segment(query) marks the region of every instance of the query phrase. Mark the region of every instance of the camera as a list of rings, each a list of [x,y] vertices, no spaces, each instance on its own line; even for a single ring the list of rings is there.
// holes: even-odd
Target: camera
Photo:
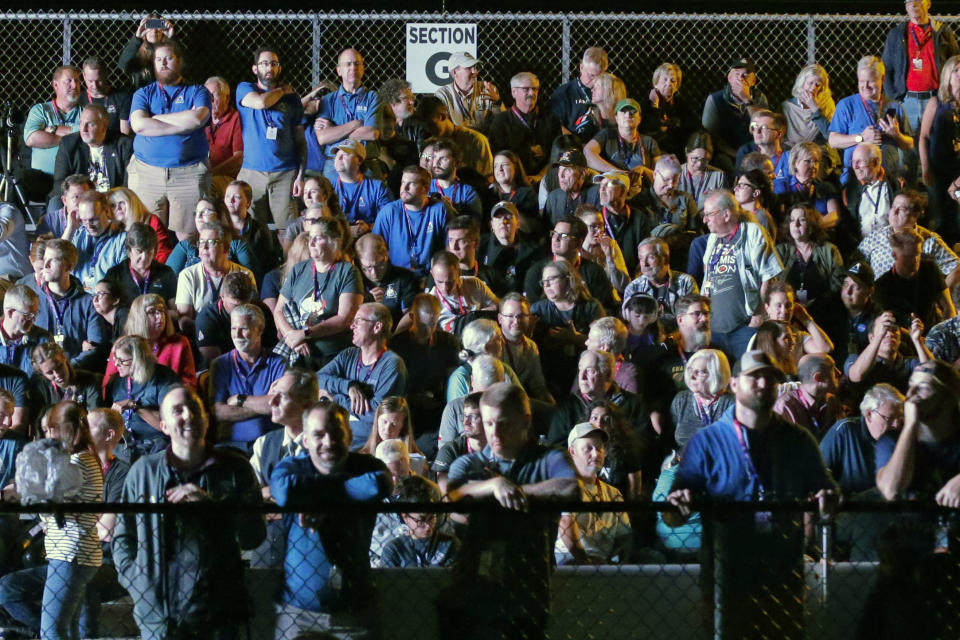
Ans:
[[[162,18],[146,19],[145,26],[146,29],[155,30],[165,30],[167,27],[167,21]]]

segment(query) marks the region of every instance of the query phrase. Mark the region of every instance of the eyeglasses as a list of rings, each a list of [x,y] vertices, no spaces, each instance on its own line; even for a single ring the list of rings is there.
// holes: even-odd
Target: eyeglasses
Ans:
[[[9,309],[19,313],[22,317],[29,322],[31,322],[35,320],[38,314],[34,312],[27,312],[19,309],[13,308]]]
[[[539,87],[525,86],[515,86],[510,89],[515,90],[525,93],[534,93],[539,91]]]
[[[904,415],[901,411],[890,415],[889,416],[882,413],[878,410],[875,410],[874,413],[882,418],[885,424],[891,424],[902,421],[904,419]]]
[[[112,295],[107,291],[97,291],[92,294],[92,298],[97,299]]]
[[[319,217],[312,217],[308,218],[303,218],[304,225],[312,225],[320,223],[320,221],[323,219]]]
[[[757,188],[756,186],[748,182],[738,182],[734,187],[738,189],[743,188],[747,188],[753,190]]]
[[[376,271],[387,263],[386,261],[379,261],[374,263],[366,265],[361,264],[361,271],[365,272],[369,272]]]
[[[723,212],[723,210],[716,209],[716,210],[711,211],[707,211],[705,210],[702,216],[705,221],[708,217],[710,217],[716,215],[717,215]]]
[[[510,320],[517,320],[529,317],[531,315],[527,313],[514,314],[510,315],[501,313],[499,317]],[[554,278],[559,277],[555,276]],[[540,281],[543,282],[545,281]]]
[[[114,362],[117,367],[125,367],[131,365],[134,359],[130,358],[124,359],[114,354]]]
[[[693,316],[698,318],[707,317],[711,314],[708,311],[697,310],[693,311],[690,311],[679,315]]]
[[[411,521],[414,525],[423,526],[433,524],[436,520],[437,514],[420,514],[416,515],[408,514],[404,514],[407,519]]]
[[[706,156],[696,156],[688,155],[687,158],[688,162],[699,163],[708,161]]]
[[[146,310],[146,315],[159,316],[164,316],[166,313],[165,309],[158,307],[154,307]]]
[[[552,237],[556,237],[563,240],[575,237],[573,234],[565,232],[559,232],[551,229],[550,233]]]
[[[763,131],[780,131],[776,128],[768,125],[762,125],[754,123],[751,123],[750,128],[750,132]]]
[[[562,277],[558,275],[555,275],[544,278],[540,281],[541,286],[545,286],[550,285]]]
[[[220,240],[202,240],[197,242],[198,249],[209,249],[216,248],[220,244]]]
[[[359,316],[355,316],[354,321],[354,322],[361,321],[367,322],[372,324],[377,322],[378,320],[375,318],[370,318]]]

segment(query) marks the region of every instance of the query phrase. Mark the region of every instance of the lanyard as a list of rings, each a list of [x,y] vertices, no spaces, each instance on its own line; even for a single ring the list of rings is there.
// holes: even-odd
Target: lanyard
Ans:
[[[623,163],[629,167],[629,160],[639,151],[640,162],[638,166],[644,165],[644,154],[642,146],[638,144],[640,137],[638,132],[633,135],[630,143],[629,154],[626,142],[618,132],[617,137],[617,142],[620,155]]]
[[[103,252],[109,240],[109,236],[105,234],[99,238],[95,238],[95,242],[90,259],[88,263],[91,269],[95,270],[97,264],[101,253]]]
[[[182,84],[178,86],[172,97],[167,95],[165,88],[158,80],[157,84],[160,90],[160,95],[163,97],[165,111],[161,113],[170,113],[170,110],[186,87]]]
[[[318,282],[318,271],[316,265],[316,261],[312,263],[314,286],[314,291],[313,298],[314,302],[320,300],[325,292],[337,262],[332,263],[328,269],[324,274],[324,278],[322,288]]]
[[[342,208],[345,214],[349,214],[354,211],[355,206],[360,197],[361,186],[363,181],[362,173],[358,180],[354,183],[355,187],[353,198],[348,200],[346,192],[346,188],[343,184],[342,179],[338,176],[336,188],[337,195],[342,204]]]
[[[916,49],[915,57],[920,58],[922,49],[932,37],[933,33],[932,26],[928,26],[925,30],[923,26],[915,25],[911,23],[909,31]],[[918,39],[916,33],[918,29],[922,35],[922,39]]]
[[[708,275],[713,272],[725,249],[730,243],[739,230],[739,222],[737,226],[731,234],[724,239],[719,239],[716,247],[711,255],[708,272],[707,273]]]
[[[410,244],[411,254],[415,255],[419,255],[419,242],[421,239],[421,232],[423,231],[427,216],[425,210],[421,210],[421,218],[415,231],[409,212],[405,203],[401,203],[404,213],[410,240]]]
[[[138,279],[137,275],[131,266],[129,270],[131,277],[141,294],[146,294],[148,290],[150,284],[151,276],[149,269],[142,283]]]
[[[716,403],[716,398],[705,405],[702,402],[698,396],[694,393],[694,398],[696,402],[696,411],[700,419],[703,426],[708,426],[714,422],[713,415],[713,409]]]
[[[53,309],[55,314],[56,320],[57,333],[62,334],[64,333],[64,318],[70,301],[65,297],[63,298],[59,298],[59,301],[63,303],[62,308],[59,303],[58,298],[52,295],[49,288],[49,284],[46,284],[43,289],[50,305]]]
[[[611,239],[615,239],[614,232],[607,215],[607,209],[605,205],[601,210],[601,214],[606,231],[608,235]]]
[[[451,186],[452,191],[452,195],[449,196],[451,202],[455,203],[457,202],[456,198],[460,185],[459,181],[454,181]],[[440,184],[438,179],[435,179],[434,182],[435,187],[438,193],[443,196],[447,196],[446,192]]]
[[[10,365],[14,365],[14,361],[17,347],[21,346],[26,342],[27,336],[23,336],[17,341],[8,338],[0,325],[0,342],[3,345],[5,354],[4,363]]]
[[[820,427],[819,426],[820,420],[819,416],[815,416],[814,413],[812,403],[809,404],[802,389],[799,389],[797,394],[814,428],[815,434],[819,434]]]
[[[466,314],[467,310],[463,296],[459,291],[460,287],[458,286],[454,292],[458,307],[458,312],[454,311],[452,307],[446,299],[446,296],[437,291],[437,296],[442,306],[455,317],[447,324],[451,326],[456,317]]]
[[[457,102],[460,114],[468,117],[472,117],[472,112],[476,90],[476,84],[467,99],[468,99],[469,108],[464,102],[463,97],[454,82],[453,90],[452,92]]]
[[[360,373],[362,365],[362,353],[358,354],[358,358],[355,370],[355,380],[365,384],[368,382],[376,366],[381,358],[387,350],[385,347],[384,349],[378,352],[376,357],[373,362],[369,366],[369,368],[364,378],[360,381]]]
[[[879,122],[882,99],[878,101],[875,110],[871,109],[866,100],[862,96],[858,96],[867,115],[874,127],[878,126]]]
[[[755,482],[757,487],[758,497],[762,499],[765,492],[762,481],[756,469],[750,454],[750,451],[745,434],[745,428],[735,417],[733,420],[733,428],[737,436],[744,459],[746,469],[747,479]]]
[[[352,121],[356,119],[356,110],[349,107],[348,106],[342,91],[339,95],[339,99],[342,106],[348,122]],[[350,96],[356,100],[358,97],[358,93]]]
[[[875,201],[869,194],[870,188],[871,185],[865,185],[863,189],[862,194],[873,207],[873,216],[878,217],[879,206],[881,199],[881,195],[886,187],[886,181],[878,181],[879,185],[877,189],[877,196]]]
[[[133,383],[132,376],[128,376],[126,379],[126,386],[128,399],[132,399],[133,391],[132,386],[133,388]]]
[[[212,276],[208,273],[205,267],[201,265],[204,275],[205,279],[207,282],[214,295],[213,298],[215,299],[219,298],[220,291],[223,283],[223,277],[221,277],[219,281],[215,287]]]
[[[517,106],[512,106],[511,110],[515,117],[528,129],[532,130],[532,125],[529,123],[527,121],[516,107]]]
[[[791,190],[796,193],[803,193],[808,196],[812,197],[813,195],[814,185],[812,180],[807,183],[801,183],[794,175],[791,179]]]
[[[240,381],[241,385],[245,393],[249,388],[248,381],[251,376],[253,369],[255,369],[259,361],[253,363],[250,367],[250,371],[243,373],[241,369],[239,360],[236,349],[232,351],[232,364],[238,380]]]
[[[700,197],[706,185],[708,176],[706,170],[698,185],[694,185],[694,179],[692,174],[687,167],[686,173],[691,186],[693,189],[693,195],[694,199],[698,204],[700,201]]]

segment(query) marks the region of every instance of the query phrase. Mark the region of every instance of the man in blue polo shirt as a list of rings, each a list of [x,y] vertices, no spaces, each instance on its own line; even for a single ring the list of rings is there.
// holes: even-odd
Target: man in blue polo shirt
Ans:
[[[858,93],[844,98],[837,102],[835,113],[830,125],[828,142],[830,147],[843,151],[843,171],[840,182],[846,184],[851,174],[853,152],[857,145],[864,142],[879,145],[882,153],[882,166],[887,174],[893,176],[904,176],[900,151],[909,151],[915,148],[909,121],[905,118],[901,104],[883,95],[884,63],[875,56],[865,56],[857,62]]]
[[[79,253],[78,262],[73,273],[80,279],[85,291],[92,294],[95,284],[103,279],[111,268],[121,263],[125,256],[126,231],[118,229],[111,219],[109,205],[105,194],[95,191],[87,191],[79,199],[76,219],[70,217],[62,238],[70,239],[77,248]]]
[[[333,161],[335,155],[333,145],[347,138],[352,138],[363,142],[370,156],[375,157],[379,156],[379,146],[376,144],[380,136],[378,122],[380,103],[377,93],[361,86],[364,73],[363,58],[359,52],[351,48],[343,51],[339,56],[336,69],[342,83],[338,90],[324,96],[321,100],[317,116],[314,122],[314,133],[318,144],[326,148],[326,159],[322,173],[333,183],[337,176]]]
[[[349,222],[353,235],[357,238],[370,231],[378,212],[393,199],[386,184],[381,180],[365,177],[360,168],[366,158],[366,149],[360,141],[352,138],[348,138],[332,146],[337,179],[332,185],[340,203],[341,209]]]
[[[43,287],[39,296],[40,300],[36,324],[53,334],[54,341],[64,349],[74,367],[91,371],[104,370],[108,351],[110,332],[105,321],[94,309],[92,296],[84,291],[80,281],[70,275],[78,261],[78,251],[68,240],[54,239],[46,242],[44,249]]]
[[[243,163],[237,178],[248,183],[254,192],[252,202],[255,218],[267,224],[271,214],[278,229],[284,229],[298,216],[293,198],[302,195],[304,170],[306,165],[306,142],[304,137],[303,110],[300,98],[289,84],[280,82],[282,68],[277,53],[269,48],[260,48],[255,52],[252,70],[257,79],[257,83],[243,82],[237,85],[236,100],[241,119],[244,149]]]
[[[410,165],[403,170],[401,181],[400,198],[390,203],[380,211],[373,226],[373,233],[380,235],[386,240],[389,249],[390,261],[393,265],[411,269],[419,276],[425,277],[429,269],[431,255],[445,246],[447,216],[454,214],[443,201],[434,201],[427,196],[430,182],[430,174],[424,169]]]
[[[249,457],[255,440],[277,426],[270,421],[271,410],[268,393],[271,385],[284,374],[286,366],[282,358],[262,348],[261,340],[266,318],[260,308],[250,304],[236,306],[231,313],[231,334],[235,349],[216,358],[210,367],[210,381],[214,402],[214,413],[221,427],[229,427],[229,435],[224,434],[220,441],[243,450]]]
[[[157,81],[135,91],[131,104],[130,125],[136,136],[134,140],[134,158],[128,166],[128,185],[152,212],[158,215],[182,241],[196,231],[193,210],[202,193],[210,193],[211,179],[208,163],[209,145],[203,129],[210,116],[211,96],[203,85],[185,85],[181,72],[183,61],[182,50],[175,41],[167,41],[155,47],[153,60]]]

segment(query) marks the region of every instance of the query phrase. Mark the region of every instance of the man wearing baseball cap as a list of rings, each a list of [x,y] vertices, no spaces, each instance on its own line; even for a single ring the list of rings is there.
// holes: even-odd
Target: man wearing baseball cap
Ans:
[[[625,512],[586,512],[582,513],[565,513],[561,517],[555,551],[558,565],[571,564],[603,564],[626,561],[632,534],[629,517]],[[624,500],[620,491],[599,478],[604,466],[609,436],[604,430],[587,422],[574,425],[567,438],[568,450],[580,481],[581,500],[585,502],[619,502]]]
[[[468,52],[456,52],[451,55],[448,61],[448,67],[451,79],[450,83],[436,90],[435,94],[446,106],[451,121],[457,126],[463,126],[478,129],[488,115],[502,110],[499,92],[493,83],[485,81],[478,81],[478,73],[479,61]]]
[[[639,129],[642,117],[640,104],[635,100],[627,98],[618,102],[615,106],[616,129],[603,128],[585,145],[584,150],[590,168],[598,172],[621,171],[629,171],[652,179],[652,169],[655,159],[661,152],[655,140],[649,136],[641,134]]]
[[[664,521],[671,525],[682,523],[690,513],[695,495],[725,501],[751,502],[755,501],[805,499],[836,489],[813,434],[773,413],[778,384],[785,378],[766,352],[748,351],[736,362],[730,384],[736,402],[717,421],[694,434],[684,450],[669,501],[677,507],[680,513],[664,513]],[[714,523],[715,548],[723,555],[715,576],[711,560],[705,556],[701,584],[705,586],[704,596],[714,601],[714,578],[719,584],[724,614],[718,634],[722,637],[800,637],[803,623],[803,519],[801,512],[746,511],[728,514],[721,522]],[[763,562],[745,561],[763,557]]]
[[[835,345],[834,356],[837,362],[844,363],[849,355],[858,354],[865,349],[869,342],[869,328],[881,311],[873,298],[875,277],[872,269],[866,261],[858,261],[849,266],[845,271],[845,276],[838,296],[841,305],[832,305],[829,320],[825,322],[825,328]]]
[[[727,86],[720,90],[709,95],[705,103],[702,116],[702,126],[712,134],[715,149],[713,157],[714,164],[732,176],[737,149],[744,144],[752,142],[752,136],[749,130],[752,108],[769,108],[769,103],[765,95],[755,88],[757,83],[756,68],[752,58],[739,56],[728,65]]]
[[[543,217],[554,223],[566,216],[572,215],[581,204],[596,202],[596,189],[591,189],[586,179],[589,173],[586,159],[583,152],[578,147],[568,151],[563,152],[553,166],[557,168],[558,188],[552,190],[547,196],[543,209]]]
[[[543,258],[544,253],[541,247],[521,240],[518,236],[521,218],[516,205],[508,201],[501,201],[494,205],[490,214],[490,233],[482,237],[478,250],[478,259],[481,264],[501,274],[501,282],[494,283],[491,287],[499,297],[511,292],[523,292],[524,277],[532,264]]]
[[[366,158],[366,148],[359,139],[346,138],[332,147],[335,153],[334,160],[334,167],[337,173],[337,179],[332,185],[340,203],[341,209],[349,222],[354,238],[359,237],[369,231],[380,209],[389,204],[392,198],[386,185],[383,181],[363,176],[361,167]]]

